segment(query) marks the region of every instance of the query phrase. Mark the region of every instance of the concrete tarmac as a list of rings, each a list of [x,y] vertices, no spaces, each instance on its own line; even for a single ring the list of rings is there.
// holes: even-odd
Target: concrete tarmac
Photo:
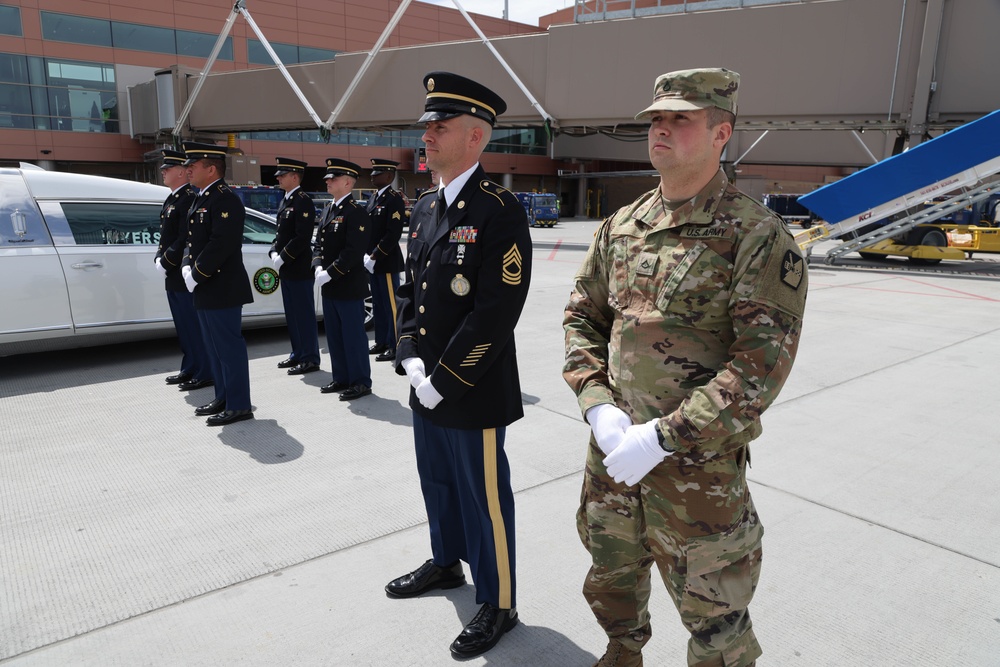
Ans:
[[[406,382],[386,364],[373,362],[374,395],[347,404],[318,390],[331,379],[324,345],[323,372],[292,378],[274,366],[289,352],[284,329],[247,332],[255,420],[211,429],[192,410],[213,397],[211,388],[184,394],[162,380],[177,369],[179,354],[171,340],[0,359],[0,666],[440,666],[454,663],[447,647],[477,610],[471,585],[410,600],[387,599],[383,586],[429,558],[427,527],[414,461]],[[978,275],[904,272],[889,264],[877,270],[813,264],[803,340],[791,379],[764,418],[764,435],[754,443],[750,485],[765,528],[763,574],[751,611],[764,654],[761,667],[1000,666],[1000,503],[995,480],[1000,461],[996,419],[996,349],[1000,349],[1000,281]],[[589,666],[602,654],[607,641],[579,592],[590,561],[573,526],[589,430],[560,375],[563,358],[562,310],[597,221],[564,221],[552,229],[532,229],[534,269],[530,296],[516,333],[526,417],[508,428],[507,445],[516,497],[519,624],[488,654],[465,662],[470,665]],[[654,576],[653,637],[645,651],[646,665],[684,666],[686,635],[662,586]]]

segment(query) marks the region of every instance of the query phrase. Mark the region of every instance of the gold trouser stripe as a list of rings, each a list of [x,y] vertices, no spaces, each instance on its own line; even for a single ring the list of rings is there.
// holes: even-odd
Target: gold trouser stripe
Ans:
[[[493,529],[499,586],[499,609],[511,609],[511,577],[505,526],[499,500],[497,462],[497,449],[496,428],[483,430],[484,454],[484,475],[489,512]]]
[[[385,276],[387,287],[388,298],[391,310],[394,333],[393,339],[397,340],[398,336],[397,325],[397,309],[394,291],[392,281],[392,274],[388,272]]]

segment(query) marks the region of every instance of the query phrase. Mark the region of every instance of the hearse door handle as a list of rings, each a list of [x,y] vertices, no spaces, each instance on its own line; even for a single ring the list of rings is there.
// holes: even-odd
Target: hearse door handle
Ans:
[[[103,263],[90,261],[92,262],[83,262],[70,265],[75,269],[80,269],[103,268]]]

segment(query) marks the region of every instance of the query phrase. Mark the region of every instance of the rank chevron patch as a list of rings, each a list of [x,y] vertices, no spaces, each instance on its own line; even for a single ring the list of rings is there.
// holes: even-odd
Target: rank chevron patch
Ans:
[[[510,250],[504,255],[503,262],[503,275],[502,279],[504,283],[515,286],[520,285],[522,276],[522,257],[515,243]]]

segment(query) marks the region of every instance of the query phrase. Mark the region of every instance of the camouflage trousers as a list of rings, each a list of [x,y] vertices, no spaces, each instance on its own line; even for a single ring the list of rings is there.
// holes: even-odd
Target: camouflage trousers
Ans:
[[[746,448],[708,460],[667,458],[633,488],[613,482],[602,462],[603,455],[591,438],[577,524],[579,534],[593,561],[582,590],[597,619],[608,635],[633,650],[640,650],[651,636],[648,602],[651,590],[651,568],[654,562],[689,634],[688,665],[692,667],[749,667],[761,653],[747,609],[759,580],[763,531],[746,484]]]

